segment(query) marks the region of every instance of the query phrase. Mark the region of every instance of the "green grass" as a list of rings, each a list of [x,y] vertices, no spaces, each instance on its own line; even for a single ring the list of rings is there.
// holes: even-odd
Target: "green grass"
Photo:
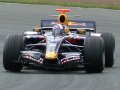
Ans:
[[[69,1],[62,2],[59,0],[52,0],[52,3],[51,0],[0,0],[0,2],[14,3],[18,3],[29,4],[35,4],[48,5],[53,5],[66,6],[80,7],[87,8],[100,8],[111,9],[120,10],[120,5],[106,4],[102,4],[88,3],[77,3],[67,2]]]

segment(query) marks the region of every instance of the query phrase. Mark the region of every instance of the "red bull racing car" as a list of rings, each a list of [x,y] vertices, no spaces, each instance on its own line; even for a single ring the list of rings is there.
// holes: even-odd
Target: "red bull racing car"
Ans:
[[[66,13],[72,11],[69,9],[56,9],[56,11],[60,12],[60,15],[58,15],[58,19],[54,20],[41,20],[41,28],[34,28],[33,31],[27,31],[22,34],[10,35],[8,36],[4,45],[3,56],[3,65],[5,69],[6,70],[16,72],[21,71],[21,70],[26,64],[28,65],[32,65],[48,69],[58,69],[63,70],[75,68],[83,67],[86,72],[95,72],[99,73],[103,71],[105,66],[106,67],[112,67],[114,63],[114,57],[115,41],[114,36],[110,33],[96,33],[96,26],[94,21],[76,20],[68,20],[67,14]]]

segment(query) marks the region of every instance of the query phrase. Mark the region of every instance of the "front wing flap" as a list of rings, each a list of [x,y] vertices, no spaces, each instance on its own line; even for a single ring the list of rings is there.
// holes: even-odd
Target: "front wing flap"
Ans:
[[[45,55],[43,53],[34,51],[21,51],[21,58],[23,58],[23,60],[26,59],[30,61],[31,62],[38,64],[43,64],[45,59]],[[64,58],[60,59],[58,59],[60,63],[58,64],[60,65],[73,61],[80,61],[81,57],[80,59],[80,53],[75,53],[77,52],[73,53],[61,53],[62,56],[63,54]],[[53,61],[54,61],[54,60],[53,59]]]

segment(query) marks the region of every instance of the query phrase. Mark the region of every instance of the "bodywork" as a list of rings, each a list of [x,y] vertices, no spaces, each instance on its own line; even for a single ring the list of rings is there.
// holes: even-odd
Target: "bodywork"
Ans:
[[[37,66],[48,68],[56,69],[57,68],[62,69],[71,68],[75,68],[83,66],[88,63],[84,63],[84,50],[83,52],[84,45],[84,41],[86,37],[95,36],[100,36],[101,34],[94,33],[96,32],[96,25],[94,21],[78,20],[71,20],[67,21],[67,15],[64,13],[70,11],[66,9],[65,10],[61,9],[57,10],[61,12],[62,13],[58,16],[58,20],[41,20],[41,24],[40,22],[41,28],[39,32],[30,31],[24,32],[24,43],[25,47],[24,51],[21,51],[21,53],[20,57],[23,61],[25,63],[31,63]],[[70,34],[65,34],[58,36],[54,36],[52,33],[52,29],[55,24],[60,24],[67,24],[71,32]],[[86,32],[83,34],[77,33],[78,30],[83,30]]]
[[[49,19],[48,21],[44,20],[42,21],[42,26],[43,28],[41,29],[41,32],[44,32],[44,33],[40,33],[40,32],[32,32],[32,31],[28,31],[24,33],[24,43],[25,43],[25,51],[21,51],[21,57],[23,61],[27,63],[31,63],[37,66],[39,66],[39,67],[45,67],[45,68],[56,69],[77,68],[77,67],[81,67],[84,66],[85,63],[84,63],[84,53],[83,53],[83,48],[84,48],[84,41],[86,37],[89,37],[89,36],[100,36],[101,34],[100,33],[94,33],[96,29],[95,29],[95,22],[86,21],[86,22],[85,21],[83,22],[83,21],[79,21],[79,22],[77,22],[77,24],[74,24],[75,22],[73,23],[73,25],[71,25],[73,27],[73,26],[76,26],[75,28],[70,28],[71,32],[73,32],[71,34],[67,35],[66,34],[61,36],[55,36],[52,34],[52,26],[49,26],[48,23],[53,23],[53,20],[50,21]],[[86,30],[86,33],[85,34],[77,34],[77,29],[83,29],[84,28]],[[86,25],[86,27],[81,26],[83,24],[83,25]],[[47,25],[45,26],[46,23]],[[46,26],[48,25],[49,27]],[[44,22],[44,25],[43,25]]]

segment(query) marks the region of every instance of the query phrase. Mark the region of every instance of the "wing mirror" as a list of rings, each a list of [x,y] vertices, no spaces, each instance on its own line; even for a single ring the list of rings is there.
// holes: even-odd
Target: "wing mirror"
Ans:
[[[78,29],[77,32],[77,34],[85,34],[86,32],[86,30],[84,29]]]
[[[34,26],[33,31],[37,32],[41,32],[41,28],[39,27],[35,27]]]

